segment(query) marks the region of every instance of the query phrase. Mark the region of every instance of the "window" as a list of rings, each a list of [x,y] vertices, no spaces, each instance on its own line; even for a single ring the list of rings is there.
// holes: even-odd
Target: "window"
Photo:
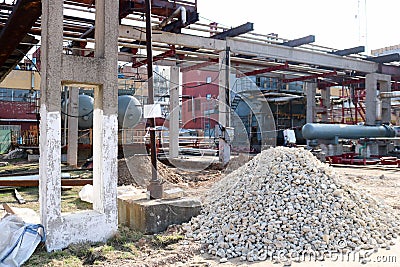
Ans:
[[[206,97],[207,100],[210,100],[211,98],[211,94],[207,94]]]
[[[212,79],[211,76],[208,76],[206,79],[206,83],[211,83]]]
[[[201,109],[201,100],[199,99],[195,99],[195,104],[194,102],[195,106],[195,109],[196,111]]]
[[[186,101],[188,109],[187,107],[187,110],[189,112],[193,111],[192,110],[192,99]]]

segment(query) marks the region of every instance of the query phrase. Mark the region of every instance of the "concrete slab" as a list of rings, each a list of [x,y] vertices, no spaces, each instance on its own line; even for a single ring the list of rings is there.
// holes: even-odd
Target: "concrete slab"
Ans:
[[[119,223],[127,226],[135,230],[148,234],[158,233],[166,230],[169,225],[178,224],[188,222],[191,218],[200,214],[201,208],[201,203],[199,200],[191,198],[185,198],[169,200],[148,200],[144,194],[133,196],[124,196],[118,197],[118,214]]]

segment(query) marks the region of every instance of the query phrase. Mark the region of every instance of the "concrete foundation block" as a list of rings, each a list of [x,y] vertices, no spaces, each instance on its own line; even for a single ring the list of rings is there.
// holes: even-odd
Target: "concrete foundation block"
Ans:
[[[182,198],[184,193],[182,189],[178,188],[174,188],[172,189],[164,190],[163,195],[163,199],[175,199]]]
[[[141,196],[122,198],[118,198],[118,209],[119,223],[127,226],[135,230],[148,234],[152,234],[161,232],[167,229],[168,226],[174,224],[179,224],[190,221],[191,218],[200,214],[201,208],[201,203],[199,200],[190,198],[185,198],[169,200],[149,200],[142,194]]]

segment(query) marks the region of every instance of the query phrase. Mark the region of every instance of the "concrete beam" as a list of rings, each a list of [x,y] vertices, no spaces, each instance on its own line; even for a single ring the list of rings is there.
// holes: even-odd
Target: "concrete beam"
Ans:
[[[169,106],[170,111],[169,137],[169,158],[177,158],[179,153],[179,113],[180,109],[179,104],[179,87],[180,81],[179,76],[180,74],[179,67],[175,66],[170,68],[170,108]]]
[[[379,64],[374,62],[370,62],[366,60],[344,57],[337,55],[315,51],[307,50],[275,44],[259,43],[231,38],[224,40],[213,39],[209,38],[184,34],[180,34],[158,31],[154,31],[153,42],[158,43],[173,44],[190,48],[223,51],[226,47],[230,47],[232,53],[278,59],[282,60],[326,67],[337,69],[352,70],[364,73],[374,73],[379,71]],[[121,38],[130,38],[139,41],[145,42],[145,29],[123,25],[119,25],[119,33]]]
[[[273,58],[288,61],[320,66],[338,69],[351,70],[366,73],[376,72],[378,69],[378,64],[376,63],[358,59],[350,58],[344,58],[340,56],[314,51],[312,51],[272,44],[262,44],[228,38],[227,41],[227,46],[231,48],[232,53],[246,54],[255,55],[259,57]]]
[[[207,49],[221,51],[225,49],[226,45],[226,41],[224,40],[213,39],[204,37],[195,36],[183,34],[178,34],[167,32],[157,31],[153,31],[153,43],[161,43],[174,44],[177,46],[181,46],[200,49]],[[144,28],[140,28],[122,25],[119,25],[119,36],[122,38],[131,38],[138,41],[146,41],[146,36]]]

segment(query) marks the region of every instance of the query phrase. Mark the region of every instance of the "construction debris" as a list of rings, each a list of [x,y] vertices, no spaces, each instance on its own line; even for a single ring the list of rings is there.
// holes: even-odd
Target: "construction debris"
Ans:
[[[302,259],[298,256],[310,253],[319,256],[327,252],[360,251],[376,251],[380,248],[389,248],[393,244],[392,239],[397,238],[399,231],[399,218],[393,215],[390,208],[367,195],[339,182],[337,174],[326,164],[322,163],[309,152],[301,149],[277,147],[262,152],[245,165],[228,175],[211,189],[201,214],[184,226],[187,238],[193,238],[203,244],[209,253],[227,259],[239,257],[244,261],[263,261],[268,259],[290,265],[292,259]]]
[[[124,159],[120,159],[118,162],[118,185],[137,185],[142,187],[146,187],[151,178],[152,165],[149,156],[134,156]],[[160,162],[159,161],[157,165],[159,177],[160,178],[165,181],[176,184],[184,181],[184,179],[178,174],[173,171],[173,169]]]
[[[26,202],[25,200],[17,190],[18,189],[14,189],[14,195],[19,204],[25,204]]]

